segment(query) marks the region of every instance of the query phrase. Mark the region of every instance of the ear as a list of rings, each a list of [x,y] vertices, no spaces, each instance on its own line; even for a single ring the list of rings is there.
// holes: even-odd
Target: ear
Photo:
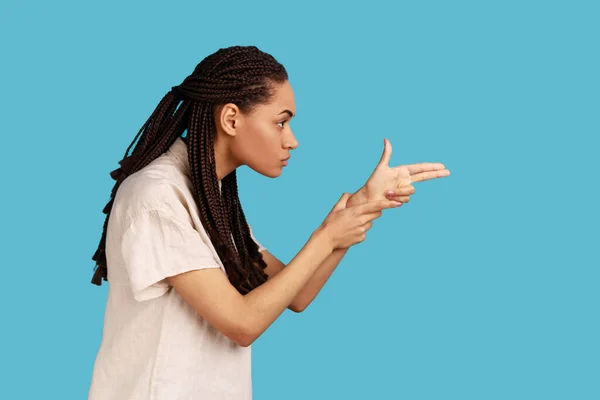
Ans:
[[[236,136],[236,128],[238,127],[240,120],[240,111],[238,106],[232,103],[228,103],[220,107],[216,114],[217,128],[219,128],[226,134],[230,136]]]

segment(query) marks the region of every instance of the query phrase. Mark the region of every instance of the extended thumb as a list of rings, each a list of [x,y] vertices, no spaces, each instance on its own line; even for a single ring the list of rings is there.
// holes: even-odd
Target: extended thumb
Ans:
[[[390,141],[386,139],[384,139],[384,149],[380,161],[378,165],[381,166],[388,166],[392,153],[392,146]]]
[[[346,205],[348,200],[351,196],[351,194],[347,193],[343,193],[342,195],[334,207],[334,210],[341,210],[346,208]]]

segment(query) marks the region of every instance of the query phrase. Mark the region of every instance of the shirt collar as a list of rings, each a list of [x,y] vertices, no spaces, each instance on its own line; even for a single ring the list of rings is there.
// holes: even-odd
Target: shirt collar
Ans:
[[[188,159],[187,146],[181,137],[178,137],[169,149],[168,152],[175,160],[181,170],[186,176],[191,177],[189,160]]]
[[[191,180],[191,176],[187,145],[181,137],[178,137],[166,153],[170,154],[178,165],[182,173]],[[219,188],[221,189],[223,181],[219,180]]]

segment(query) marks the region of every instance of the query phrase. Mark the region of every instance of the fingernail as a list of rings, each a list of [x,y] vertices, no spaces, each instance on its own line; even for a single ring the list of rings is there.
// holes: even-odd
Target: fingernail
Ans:
[[[388,190],[386,193],[386,195],[393,195],[394,193],[394,191],[392,190]]]
[[[396,202],[396,206],[399,206],[397,207],[402,206],[403,203],[401,202]]]

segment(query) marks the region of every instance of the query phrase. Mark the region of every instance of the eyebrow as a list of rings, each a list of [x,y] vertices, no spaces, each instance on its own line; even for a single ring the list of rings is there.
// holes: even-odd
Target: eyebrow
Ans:
[[[287,110],[283,110],[279,115],[284,114],[282,113],[287,113],[290,117],[290,118],[294,117],[294,115],[290,110],[286,109]]]

